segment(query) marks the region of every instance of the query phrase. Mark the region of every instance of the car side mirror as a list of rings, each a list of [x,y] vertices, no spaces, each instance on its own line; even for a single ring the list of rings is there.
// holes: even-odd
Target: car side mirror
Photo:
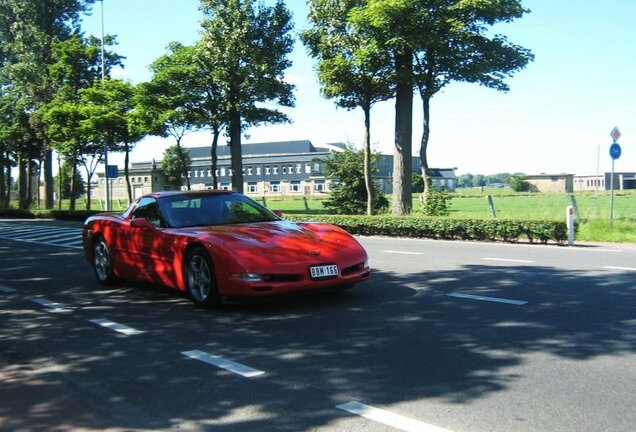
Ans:
[[[282,211],[278,210],[272,210],[272,214],[273,213],[277,216],[281,218],[283,218],[283,214]]]
[[[147,218],[136,218],[131,220],[131,227],[136,228],[154,228],[154,227]]]

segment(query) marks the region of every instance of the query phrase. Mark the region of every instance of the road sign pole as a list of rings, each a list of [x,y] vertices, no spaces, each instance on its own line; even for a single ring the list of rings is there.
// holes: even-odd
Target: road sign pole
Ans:
[[[609,226],[611,230],[613,223],[613,218],[614,196],[614,171],[615,159],[612,159],[611,175],[610,182],[611,195],[610,196],[610,213]]]

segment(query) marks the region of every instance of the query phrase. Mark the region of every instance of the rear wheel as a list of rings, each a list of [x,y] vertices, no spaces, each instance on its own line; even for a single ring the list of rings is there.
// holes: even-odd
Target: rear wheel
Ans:
[[[186,262],[186,281],[188,294],[196,305],[202,307],[210,307],[219,303],[219,297],[213,263],[206,251],[202,248],[196,248],[189,253]]]
[[[99,237],[93,244],[93,267],[96,278],[102,285],[112,285],[119,281],[113,270],[113,262],[110,250],[107,244],[103,238]]]

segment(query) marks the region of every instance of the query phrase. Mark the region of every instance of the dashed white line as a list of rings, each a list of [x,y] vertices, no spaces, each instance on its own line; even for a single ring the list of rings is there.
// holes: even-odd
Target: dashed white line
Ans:
[[[0,285],[0,292],[7,293],[12,293],[16,291],[15,289],[8,287],[9,286]]]
[[[519,263],[532,263],[534,262],[529,260],[513,259],[495,258],[485,257],[487,258],[482,258],[483,260],[492,261],[504,262]]]
[[[89,321],[90,322],[115,331],[123,334],[128,336],[132,335],[136,335],[146,333],[143,331],[139,330],[116,323],[105,319],[94,319]]]
[[[449,430],[417,420],[397,414],[355,401],[342,404],[336,406],[336,408],[368,419],[406,432],[452,432]]]
[[[396,254],[415,255],[423,255],[423,253],[417,252],[400,251],[390,250],[385,250],[382,252]]]
[[[526,301],[516,300],[500,298],[484,296],[475,295],[459,293],[458,292],[447,294],[447,296],[451,297],[484,301],[516,305],[520,306],[529,303]]]
[[[180,353],[187,357],[204,362],[211,365],[224,369],[236,374],[249,378],[265,374],[264,371],[257,370],[245,365],[226,359],[214,355],[198,350],[193,350],[189,351],[185,351]]]
[[[51,312],[57,313],[58,312],[70,312],[73,310],[66,305],[59,303],[47,300],[43,298],[35,298],[30,300],[47,308]]]
[[[606,266],[602,267],[605,269],[614,270],[635,271],[636,271],[636,268],[630,267],[611,266]]]

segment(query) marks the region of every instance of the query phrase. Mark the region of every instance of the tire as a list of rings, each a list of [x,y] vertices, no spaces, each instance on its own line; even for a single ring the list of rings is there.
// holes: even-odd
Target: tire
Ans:
[[[207,252],[202,248],[199,247],[192,250],[187,257],[185,267],[185,278],[188,295],[197,306],[208,308],[217,305],[220,299],[218,293],[216,277],[213,264]]]
[[[107,244],[103,238],[99,237],[95,241],[93,245],[93,267],[95,276],[101,285],[114,285],[121,280],[114,274],[112,255],[110,250]]]

